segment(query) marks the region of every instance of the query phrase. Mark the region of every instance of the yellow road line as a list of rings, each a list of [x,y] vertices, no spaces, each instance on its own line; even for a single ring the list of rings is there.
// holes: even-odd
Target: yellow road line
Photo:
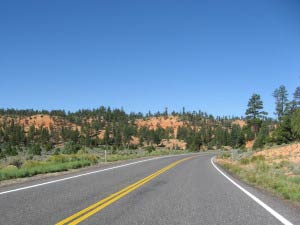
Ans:
[[[133,184],[132,184],[125,188],[111,195],[106,198],[101,200],[102,201],[97,202],[94,204],[80,211],[60,222],[55,225],[61,225],[66,223],[67,222],[71,221],[71,220],[76,218],[81,215],[106,202],[120,194],[124,192],[137,185],[145,180],[151,178],[149,177],[153,177],[156,174],[162,170],[166,169],[164,168],[155,173],[150,175],[147,177]]]
[[[165,167],[150,175],[142,179],[111,195],[95,203],[63,220],[55,224],[58,225],[63,225],[68,223],[70,225],[74,225],[79,223],[96,213],[100,211],[111,204],[138,188],[163,173],[180,163],[193,157],[189,157],[174,162]]]
[[[86,208],[73,215],[58,223],[55,225],[61,225],[66,223],[89,211],[104,203],[117,196],[128,190],[142,182],[147,179],[148,179],[153,176],[160,171],[158,171],[154,174],[152,174],[145,178],[133,184],[132,184],[125,188],[111,195],[106,198],[105,198]]]

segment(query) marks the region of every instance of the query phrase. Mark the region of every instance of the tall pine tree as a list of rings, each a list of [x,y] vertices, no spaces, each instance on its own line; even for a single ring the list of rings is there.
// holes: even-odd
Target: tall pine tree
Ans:
[[[288,110],[288,93],[285,86],[283,85],[282,84],[279,88],[275,89],[274,93],[273,94],[274,99],[275,97],[276,110],[275,114],[277,115],[279,121],[281,121],[282,118]]]
[[[246,118],[249,126],[252,127],[253,127],[254,132],[256,133],[258,132],[262,122],[262,120],[267,114],[267,112],[263,111],[263,102],[259,94],[254,93],[249,100],[248,105],[248,107],[245,114],[246,114]]]
[[[300,109],[300,87],[297,87],[294,93],[293,94],[293,99],[291,104],[291,108],[293,112],[295,109]]]

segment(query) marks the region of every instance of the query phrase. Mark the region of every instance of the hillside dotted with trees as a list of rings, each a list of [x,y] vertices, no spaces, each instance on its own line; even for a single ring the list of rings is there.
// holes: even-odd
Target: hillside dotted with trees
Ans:
[[[169,113],[167,109],[163,112],[141,114],[143,113],[127,113],[122,109],[113,109],[104,106],[91,110],[79,110],[75,112],[67,112],[63,110],[41,111],[33,110],[0,109],[0,158],[5,158],[9,156],[15,156],[21,153],[30,155],[55,154],[68,154],[75,153],[84,148],[97,148],[117,150],[127,149],[154,148],[186,149],[193,151],[227,148],[233,148],[246,149],[248,143],[253,143],[253,149],[258,149],[267,145],[288,143],[300,140],[300,87],[296,88],[290,101],[286,88],[282,85],[273,92],[275,103],[275,111],[276,119],[270,118],[263,108],[263,102],[259,94],[254,94],[250,97],[244,118],[232,117],[216,117],[200,111],[186,112],[184,107],[181,112],[174,112]]]

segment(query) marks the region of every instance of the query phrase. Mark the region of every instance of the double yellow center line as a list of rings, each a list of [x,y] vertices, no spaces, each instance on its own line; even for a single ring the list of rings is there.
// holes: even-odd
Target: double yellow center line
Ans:
[[[55,224],[58,225],[64,225],[66,224],[71,225],[75,225],[79,223],[88,218],[94,214],[100,211],[111,204],[125,196],[136,189],[150,181],[155,178],[161,174],[174,167],[178,164],[189,159],[194,157],[186,157],[188,158],[181,159],[172,163],[167,166],[148,176],[142,179],[111,195],[97,202],[78,212],[72,215],[57,223]]]

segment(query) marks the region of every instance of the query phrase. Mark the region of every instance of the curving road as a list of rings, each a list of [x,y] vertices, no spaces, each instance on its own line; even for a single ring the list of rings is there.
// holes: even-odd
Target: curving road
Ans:
[[[153,160],[138,160],[121,164],[116,168],[110,169],[114,166],[107,166],[108,170],[95,172],[96,168],[57,177],[23,183],[0,188],[0,224],[6,225],[10,224],[21,225],[73,224],[140,225],[176,224],[180,225],[189,224],[200,224],[257,225],[269,225],[283,224],[277,218],[238,188],[215,168],[211,163],[211,159],[214,153],[201,153],[197,154],[157,158]],[[300,213],[299,209],[258,190],[231,178],[265,204],[285,219],[287,224],[300,224]],[[70,179],[71,176],[78,176]]]

